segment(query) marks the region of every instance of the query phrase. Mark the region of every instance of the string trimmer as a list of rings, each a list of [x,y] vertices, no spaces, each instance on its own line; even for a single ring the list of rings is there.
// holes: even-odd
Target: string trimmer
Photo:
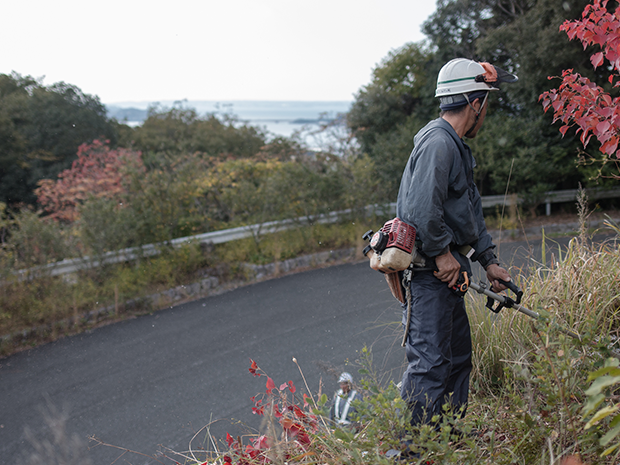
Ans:
[[[460,282],[461,287],[465,286],[464,293],[468,287],[479,293],[487,296],[487,302],[486,307],[495,313],[499,313],[504,308],[512,308],[534,319],[541,320],[540,314],[525,307],[520,304],[523,292],[517,285],[510,281],[508,282],[498,279],[498,281],[512,291],[516,297],[516,301],[506,295],[497,294],[488,288],[487,284],[481,282],[477,284],[474,282],[470,282],[468,277],[467,272],[463,271],[457,283],[457,288]],[[560,327],[560,331],[567,335],[576,339],[580,339],[579,335],[572,331]],[[497,301],[497,306],[493,303]]]

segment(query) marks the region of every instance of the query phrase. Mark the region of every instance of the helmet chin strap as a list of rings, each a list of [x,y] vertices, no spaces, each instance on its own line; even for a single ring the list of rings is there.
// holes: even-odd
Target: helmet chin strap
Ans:
[[[486,103],[489,93],[488,91],[485,95],[484,99],[481,104],[478,111],[476,111],[469,99],[469,98],[467,94],[463,94],[470,108],[474,111],[476,115],[475,120],[473,124],[468,131],[464,134],[466,136],[465,137],[469,138],[474,129],[478,123],[480,115]]]

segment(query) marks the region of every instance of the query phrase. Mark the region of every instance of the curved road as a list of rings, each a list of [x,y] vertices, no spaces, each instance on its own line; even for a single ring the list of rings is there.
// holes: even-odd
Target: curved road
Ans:
[[[372,346],[379,369],[397,368],[404,359],[393,333],[400,318],[400,308],[387,289],[383,277],[363,263],[315,270],[247,286],[221,295],[207,298],[68,338],[0,360],[0,456],[5,464],[33,450],[24,436],[24,428],[29,426],[37,440],[46,437],[42,431],[43,413],[50,404],[68,414],[67,429],[85,439],[91,434],[105,442],[151,455],[159,449],[159,444],[180,451],[186,450],[193,433],[213,419],[225,419],[212,428],[213,435],[220,440],[227,431],[240,435],[242,427],[230,424],[233,418],[257,427],[259,418],[252,415],[250,397],[265,390],[265,378],[254,378],[248,371],[251,357],[279,384],[292,380],[301,391],[305,391],[300,373],[292,358],[297,359],[313,392],[317,392],[321,378],[330,397],[338,385],[326,368],[345,369],[345,360],[354,361],[363,345]],[[95,465],[111,464],[120,454],[119,450],[97,446],[88,453]],[[152,463],[140,455],[126,456],[130,463]],[[356,367],[347,367],[355,376]]]
[[[324,391],[330,396],[337,387],[335,376],[345,368],[357,378],[357,368],[351,365],[364,345],[372,347],[374,366],[388,378],[399,380],[405,353],[399,346],[401,308],[390,294],[383,277],[364,262],[310,271],[263,282],[70,337],[0,360],[0,456],[4,463],[17,463],[34,450],[24,432],[27,428],[40,444],[50,437],[44,426],[45,412],[55,409],[65,412],[67,432],[78,436],[86,446],[91,435],[107,443],[152,456],[162,447],[185,452],[194,433],[211,420],[218,420],[210,430],[218,441],[228,432],[241,435],[247,426],[259,427],[260,418],[252,415],[250,397],[264,390],[264,378],[254,378],[248,371],[250,357],[279,384],[291,380],[305,393],[302,377],[292,358],[297,359],[314,394],[322,381]],[[107,465],[117,459],[122,450],[91,444],[87,455],[95,465]],[[501,249],[503,261],[521,264],[530,247],[523,243],[504,243]],[[118,463],[157,463],[143,455],[127,454]],[[194,446],[200,446],[202,434]]]

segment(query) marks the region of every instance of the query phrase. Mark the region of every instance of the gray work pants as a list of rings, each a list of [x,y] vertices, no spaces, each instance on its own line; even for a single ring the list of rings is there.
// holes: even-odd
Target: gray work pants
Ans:
[[[431,423],[432,416],[442,414],[442,407],[448,400],[455,409],[462,409],[463,416],[467,405],[469,386],[469,376],[472,368],[470,327],[463,298],[452,293],[446,284],[435,277],[432,272],[418,272],[411,281],[412,301],[412,313],[406,348],[408,367],[404,373],[401,394],[411,410],[412,415],[411,424]],[[405,306],[403,324],[406,322],[406,304]]]

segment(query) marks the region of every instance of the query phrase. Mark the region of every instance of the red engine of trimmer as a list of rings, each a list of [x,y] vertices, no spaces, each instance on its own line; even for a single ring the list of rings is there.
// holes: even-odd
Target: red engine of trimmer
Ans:
[[[378,232],[374,234],[370,242],[370,244],[376,252],[382,252],[386,249],[392,247],[396,247],[408,253],[412,253],[415,245],[416,232],[415,228],[409,225],[398,218],[394,218],[384,224],[384,225]],[[375,242],[380,243],[381,247],[376,247]]]
[[[384,224],[382,228],[375,233],[369,231],[363,236],[370,241],[370,245],[366,248],[364,252],[371,260],[371,267],[378,270],[386,273],[404,270],[410,265],[415,244],[416,229],[398,218],[394,218]],[[371,250],[376,253],[368,255]]]

